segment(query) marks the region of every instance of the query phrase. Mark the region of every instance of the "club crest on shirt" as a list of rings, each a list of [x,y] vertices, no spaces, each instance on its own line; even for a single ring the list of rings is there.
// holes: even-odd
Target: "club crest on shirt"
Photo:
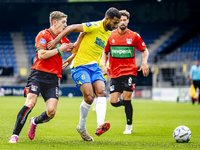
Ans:
[[[115,43],[115,41],[116,40],[112,39],[112,43]]]
[[[85,24],[87,27],[90,27],[92,24],[89,22]]]
[[[45,44],[46,42],[46,40],[42,38],[40,41],[41,44]]]
[[[126,39],[126,43],[128,44],[132,44],[132,39]]]

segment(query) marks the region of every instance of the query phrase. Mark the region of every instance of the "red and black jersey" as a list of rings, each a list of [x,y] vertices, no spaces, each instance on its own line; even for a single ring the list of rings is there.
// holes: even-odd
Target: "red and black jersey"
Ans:
[[[33,70],[34,69],[54,74],[58,74],[57,75],[58,78],[62,78],[61,71],[62,73],[62,56],[61,58],[62,53],[58,54],[55,55],[49,58],[41,60],[38,57],[38,53],[36,54],[37,58],[31,69]],[[41,49],[43,49],[47,50],[47,43],[50,41],[54,40],[56,37],[56,36],[52,31],[51,29],[45,29],[47,30],[40,31],[35,40],[35,44],[36,52],[37,52]],[[70,41],[65,37],[63,38],[62,38],[58,45],[61,45],[63,43],[70,43]]]
[[[135,48],[140,51],[144,51],[146,48],[146,46],[141,37],[139,34],[128,29],[122,34],[119,33],[117,29],[113,31],[112,32],[104,51],[106,52],[110,52],[109,65],[110,69],[109,70],[109,78],[116,78],[122,76],[129,75],[133,75],[137,76],[137,73],[138,69],[136,65],[135,56]]]

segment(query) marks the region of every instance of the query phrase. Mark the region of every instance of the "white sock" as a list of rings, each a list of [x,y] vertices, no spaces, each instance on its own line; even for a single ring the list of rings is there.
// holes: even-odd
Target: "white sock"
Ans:
[[[14,134],[10,137],[17,136],[19,139],[19,136],[15,134]]]
[[[80,115],[79,126],[79,130],[85,130],[86,128],[86,123],[89,110],[91,106],[91,105],[88,104],[83,100],[80,106]]]
[[[132,125],[130,125],[126,124],[126,128],[131,128],[132,130]]]
[[[97,121],[97,127],[99,127],[103,124],[105,119],[106,111],[107,102],[106,97],[97,97],[96,100],[96,107]]]

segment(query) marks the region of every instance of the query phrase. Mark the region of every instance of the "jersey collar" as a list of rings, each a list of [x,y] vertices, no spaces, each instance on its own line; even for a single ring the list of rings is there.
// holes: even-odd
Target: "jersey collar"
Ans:
[[[125,32],[121,34],[118,29],[117,27],[117,32],[120,36],[121,37],[125,35],[127,33],[128,29],[127,28]]]

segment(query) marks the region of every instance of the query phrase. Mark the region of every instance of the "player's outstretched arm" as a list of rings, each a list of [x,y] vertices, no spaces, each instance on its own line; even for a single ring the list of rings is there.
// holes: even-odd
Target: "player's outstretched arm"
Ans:
[[[137,71],[141,71],[142,70],[144,76],[147,77],[149,74],[149,69],[147,63],[148,58],[149,56],[149,52],[147,48],[142,52],[143,54],[143,59],[142,64],[139,70]]]
[[[108,52],[106,52],[104,51],[102,55],[102,69],[103,75],[107,75],[108,73],[107,74],[109,67],[105,64],[107,64],[108,56]]]
[[[48,41],[47,47],[48,49],[52,49],[56,47],[56,45],[61,39],[69,34],[69,33],[74,32],[83,32],[83,28],[82,24],[75,24],[77,25],[73,25],[69,26],[62,31],[55,39],[49,42]]]

